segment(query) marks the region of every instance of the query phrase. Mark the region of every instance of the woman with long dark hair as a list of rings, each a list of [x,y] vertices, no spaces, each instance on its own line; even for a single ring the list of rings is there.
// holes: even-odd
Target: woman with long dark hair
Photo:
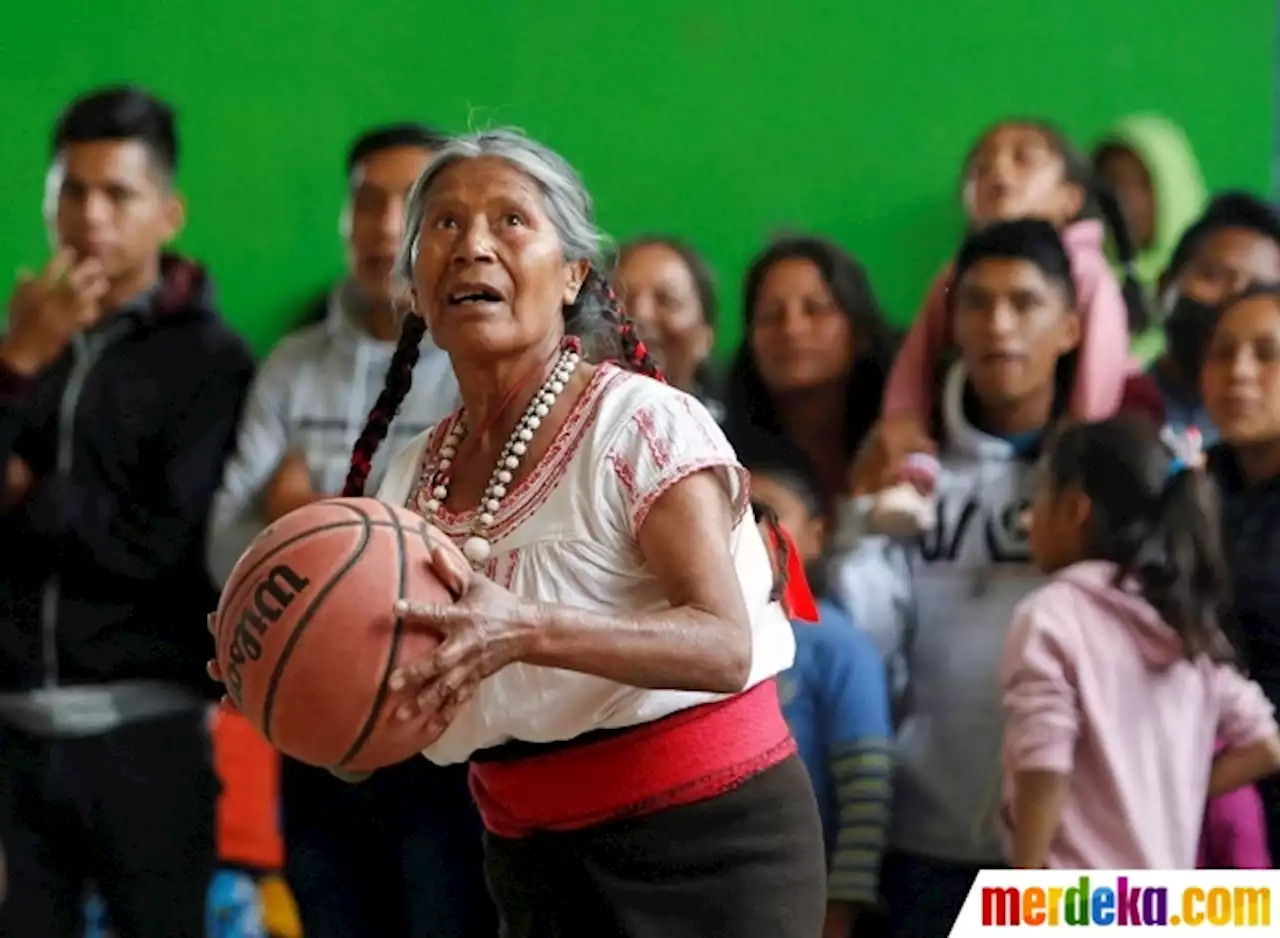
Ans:
[[[734,360],[726,388],[726,431],[731,438],[757,431],[785,436],[807,456],[817,470],[828,505],[846,493],[853,458],[879,413],[883,387],[893,352],[893,334],[882,315],[865,271],[853,257],[828,239],[794,235],[771,243],[752,263],[744,279],[742,300],[747,332]]]

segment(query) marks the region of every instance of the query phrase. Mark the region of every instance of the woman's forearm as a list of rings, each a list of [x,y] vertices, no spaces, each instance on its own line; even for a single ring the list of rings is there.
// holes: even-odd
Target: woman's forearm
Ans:
[[[608,616],[554,604],[539,603],[533,607],[526,651],[519,658],[526,663],[587,673],[633,687],[725,693],[742,691],[749,676],[752,654],[750,629],[746,622],[734,623],[690,607],[674,608],[648,614]]]

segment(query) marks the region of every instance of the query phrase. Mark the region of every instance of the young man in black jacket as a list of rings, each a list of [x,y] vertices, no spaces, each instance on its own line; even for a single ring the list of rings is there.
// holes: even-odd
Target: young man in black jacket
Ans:
[[[204,935],[205,894],[215,861],[214,820],[217,783],[209,756],[206,615],[217,599],[201,564],[204,527],[253,366],[250,352],[214,311],[209,279],[201,267],[162,251],[181,226],[184,209],[173,187],[178,150],[171,110],[136,88],[109,88],[79,99],[63,113],[54,131],[45,212],[58,249],[40,274],[22,276],[10,302],[9,331],[0,340],[0,658],[0,838],[8,858],[10,890],[0,913],[0,933],[11,938],[78,936],[86,884],[94,882],[121,934],[174,938]]]

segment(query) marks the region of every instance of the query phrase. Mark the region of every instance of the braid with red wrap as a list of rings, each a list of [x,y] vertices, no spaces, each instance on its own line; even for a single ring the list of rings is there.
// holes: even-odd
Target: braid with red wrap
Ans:
[[[582,338],[591,360],[614,360],[628,369],[658,380],[665,380],[657,363],[638,335],[634,324],[625,314],[608,279],[593,265],[589,270],[576,301],[564,311],[566,333]]]

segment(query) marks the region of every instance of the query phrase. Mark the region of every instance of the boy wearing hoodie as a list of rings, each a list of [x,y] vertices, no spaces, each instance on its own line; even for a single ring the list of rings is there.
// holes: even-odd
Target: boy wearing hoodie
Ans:
[[[1201,213],[1207,196],[1199,165],[1185,133],[1176,124],[1158,115],[1144,114],[1124,118],[1107,130],[1093,152],[1093,164],[1098,175],[1111,186],[1122,204],[1138,254],[1133,266],[1141,284],[1154,293],[1184,229]],[[1133,337],[1133,353],[1145,367],[1162,349],[1164,337],[1157,325]]]
[[[871,633],[898,673],[895,797],[881,882],[894,935],[910,938],[947,935],[979,870],[1004,865],[1000,827],[1000,750],[1003,721],[998,686],[998,666],[1012,609],[1043,580],[1031,562],[1020,518],[1026,506],[1041,438],[1066,408],[1080,329],[1071,261],[1054,226],[1039,220],[993,223],[970,236],[961,247],[946,296],[949,330],[960,357],[943,375],[937,418],[940,447],[931,530],[920,538],[900,543],[867,536],[832,569],[832,587],[859,627]]]
[[[11,892],[0,910],[0,934],[17,938],[76,936],[83,924],[82,897],[91,879],[124,932],[141,936],[197,935],[203,932],[206,892],[215,864],[214,818],[217,783],[210,757],[208,718],[212,686],[201,673],[209,639],[200,625],[217,600],[201,561],[201,536],[253,365],[251,353],[217,314],[208,275],[198,265],[162,251],[182,226],[183,208],[174,186],[179,151],[174,114],[165,103],[136,88],[112,87],[79,98],[61,115],[53,134],[45,208],[57,253],[39,275],[21,277],[10,303],[8,331],[0,340],[0,557],[0,837],[8,856]]]
[[[284,338],[264,363],[253,386],[210,518],[207,542],[209,568],[217,583],[224,583],[240,554],[267,524],[301,506],[340,494],[349,466],[352,447],[380,391],[400,327],[392,276],[408,191],[446,137],[418,124],[397,124],[373,129],[355,140],[347,160],[348,198],[340,219],[351,273],[330,295],[324,318]],[[325,771],[284,758],[280,777],[286,874],[307,938],[373,933],[423,938],[462,938],[483,932],[492,920],[482,873],[480,824],[467,789],[465,766],[437,767],[422,758],[382,771],[360,786],[341,782]],[[457,406],[458,392],[448,356],[424,338],[409,393],[373,468],[375,483],[391,454]]]

